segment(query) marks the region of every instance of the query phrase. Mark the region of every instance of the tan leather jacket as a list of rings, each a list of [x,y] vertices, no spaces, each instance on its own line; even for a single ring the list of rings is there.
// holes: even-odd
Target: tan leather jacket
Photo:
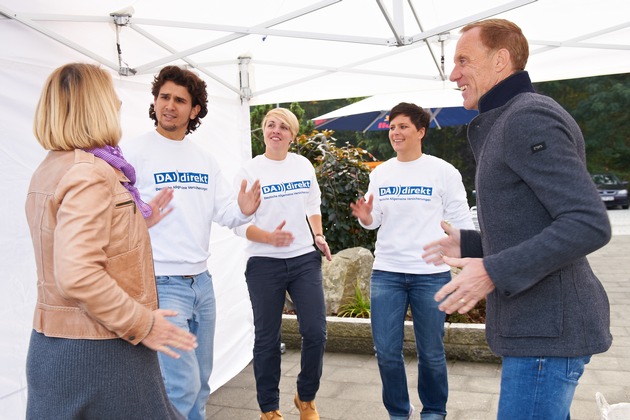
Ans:
[[[79,150],[65,152],[52,150],[33,174],[26,203],[26,213],[34,246],[38,281],[38,298],[34,319],[34,329],[48,336],[78,339],[102,339],[121,338],[136,345],[145,338],[151,329],[153,320],[152,310],[157,309],[157,298],[150,241],[146,224],[131,195],[120,182],[129,180],[123,174],[92,154]]]

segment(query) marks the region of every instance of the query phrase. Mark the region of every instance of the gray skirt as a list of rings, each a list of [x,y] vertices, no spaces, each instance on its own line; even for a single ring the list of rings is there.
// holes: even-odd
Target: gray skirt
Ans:
[[[163,384],[156,352],[141,344],[134,346],[121,339],[97,340],[54,338],[32,331],[28,353],[26,370],[28,391],[26,419],[109,419],[184,419],[169,401]]]

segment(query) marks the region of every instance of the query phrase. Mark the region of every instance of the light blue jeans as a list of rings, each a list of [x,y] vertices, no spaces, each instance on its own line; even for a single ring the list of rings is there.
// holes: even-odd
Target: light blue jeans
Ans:
[[[503,357],[500,398],[497,420],[570,420],[570,408],[578,381],[584,371],[585,365],[589,363],[591,356],[569,358],[565,357]]]
[[[171,322],[179,327],[187,330],[196,335],[198,346],[194,351],[181,351],[174,349],[181,355],[178,360],[158,352],[159,361],[167,393],[174,406],[189,420],[206,420],[205,409],[210,391],[209,380],[213,365],[213,353],[216,316],[216,305],[211,275],[207,271],[193,276],[157,276],[156,279],[160,308],[178,311],[178,316],[166,318]]]
[[[449,272],[422,275],[373,270],[371,281],[371,325],[377,360],[382,383],[382,398],[391,420],[406,420],[411,410],[403,354],[404,322],[408,308],[411,307],[418,360],[418,393],[423,406],[420,414],[422,419],[443,419],[446,415],[446,406],[448,395],[448,381],[446,361],[443,341],[445,313],[438,309],[438,304],[434,299],[435,293],[452,278]]]

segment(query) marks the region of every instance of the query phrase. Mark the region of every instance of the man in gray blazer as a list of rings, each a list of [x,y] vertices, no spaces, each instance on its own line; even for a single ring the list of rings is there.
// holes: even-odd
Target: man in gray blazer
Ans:
[[[451,80],[456,82],[462,93],[465,108],[480,110],[468,127],[468,138],[476,160],[477,213],[480,231],[458,230],[443,222],[442,227],[449,236],[426,247],[425,259],[463,268],[460,274],[434,296],[445,313],[466,312],[487,296],[486,335],[491,350],[503,358],[498,419],[569,419],[571,403],[577,383],[592,355],[606,351],[611,345],[609,302],[603,287],[590,268],[586,255],[605,245],[610,240],[611,230],[606,210],[586,168],[584,139],[576,122],[561,106],[551,99],[535,93],[525,66],[529,53],[527,41],[518,26],[503,19],[490,19],[466,25],[457,44]]]

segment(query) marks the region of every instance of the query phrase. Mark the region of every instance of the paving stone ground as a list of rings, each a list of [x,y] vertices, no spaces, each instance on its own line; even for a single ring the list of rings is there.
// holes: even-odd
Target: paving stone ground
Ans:
[[[619,214],[610,211],[614,236],[609,244],[588,257],[593,269],[600,279],[608,293],[611,305],[611,323],[614,340],[611,349],[603,354],[595,355],[586,370],[577,389],[571,410],[571,420],[599,420],[599,415],[595,400],[595,392],[602,392],[610,404],[630,401],[630,232],[626,210],[618,210]],[[375,356],[337,353],[326,353],[321,387],[316,400],[322,420],[383,420],[389,418],[381,402],[381,386]],[[496,419],[501,368],[500,364],[453,361],[448,362],[450,395],[447,408],[449,420],[487,420]],[[252,364],[211,395],[207,408],[207,419],[220,420],[258,420],[258,412]],[[299,420],[299,414],[293,404],[296,376],[299,370],[299,351],[287,350],[282,359],[281,398],[281,410],[286,420]],[[417,376],[416,359],[410,356],[407,360],[407,372],[410,395],[414,406],[420,407],[416,386]],[[620,224],[614,224],[620,217],[625,221]]]

